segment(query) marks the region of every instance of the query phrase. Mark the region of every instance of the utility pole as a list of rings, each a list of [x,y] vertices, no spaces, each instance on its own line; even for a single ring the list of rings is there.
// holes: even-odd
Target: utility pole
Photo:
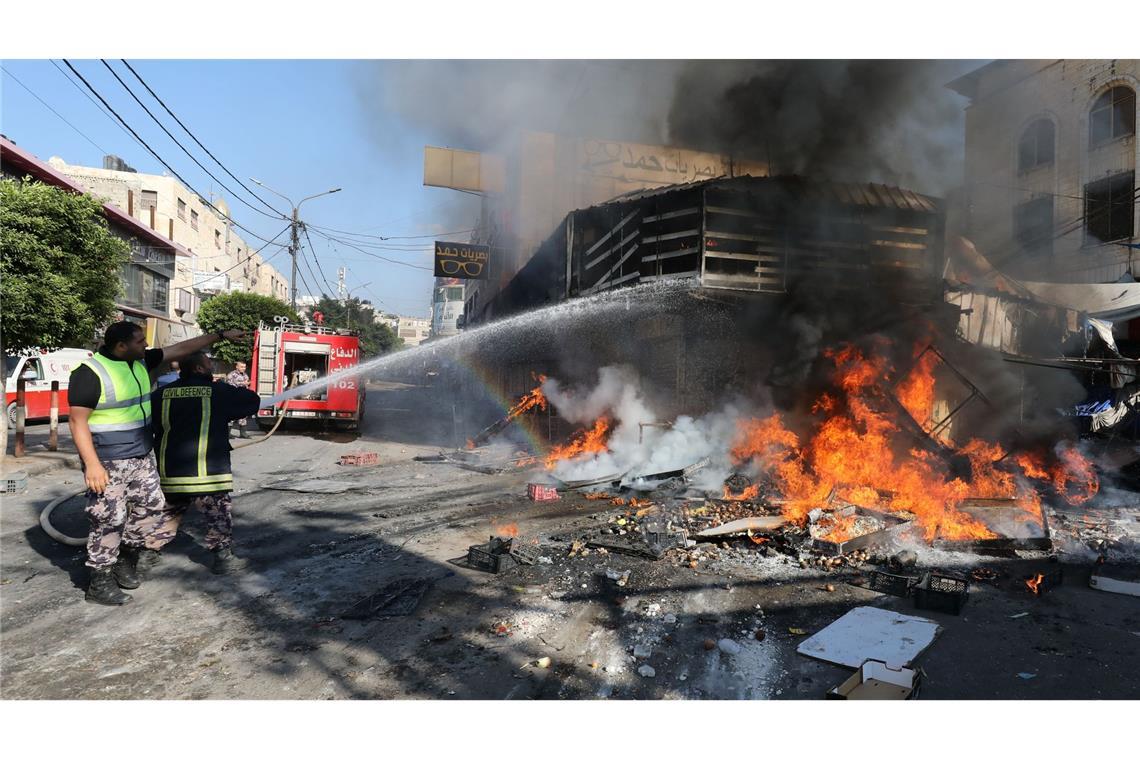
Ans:
[[[341,188],[336,188],[304,198],[299,202],[295,204],[286,196],[274,190],[255,178],[250,177],[251,181],[287,201],[292,209],[291,226],[291,239],[289,249],[291,257],[291,278],[290,285],[292,310],[296,313],[297,297],[297,258],[299,250],[299,240],[298,231],[301,223],[299,219],[299,208],[305,201],[341,191]]]
[[[297,258],[299,246],[298,225],[298,207],[294,207],[292,211],[291,234],[290,252],[291,258],[291,281],[290,285],[291,299],[291,309],[295,314],[297,310]]]

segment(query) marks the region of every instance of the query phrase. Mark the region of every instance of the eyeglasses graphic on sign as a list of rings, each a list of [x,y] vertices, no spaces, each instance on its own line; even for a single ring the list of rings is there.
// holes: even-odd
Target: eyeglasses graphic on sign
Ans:
[[[456,259],[440,259],[439,264],[440,268],[445,274],[452,275],[456,274],[461,270],[470,277],[478,277],[481,273],[484,266],[484,262],[468,261],[460,261]]]

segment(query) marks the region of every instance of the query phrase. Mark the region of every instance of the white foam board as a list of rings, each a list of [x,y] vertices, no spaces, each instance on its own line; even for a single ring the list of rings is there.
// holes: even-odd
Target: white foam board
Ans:
[[[797,649],[799,654],[857,669],[867,660],[877,660],[896,668],[909,665],[930,645],[941,631],[941,626],[929,619],[901,614],[878,608],[865,606],[853,609],[803,642]]]

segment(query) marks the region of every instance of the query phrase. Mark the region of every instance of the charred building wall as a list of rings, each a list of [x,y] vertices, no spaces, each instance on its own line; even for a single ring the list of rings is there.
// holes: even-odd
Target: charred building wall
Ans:
[[[661,407],[673,415],[701,413],[729,393],[754,393],[763,385],[791,404],[801,395],[823,342],[849,340],[879,331],[906,336],[908,345],[935,331],[953,334],[958,314],[942,300],[943,214],[939,200],[890,186],[812,181],[799,177],[771,178],[737,177],[629,193],[610,202],[570,213],[489,307],[500,318],[567,300],[645,284],[684,280],[694,285],[655,300],[650,309],[642,302],[565,336],[552,331],[487,370],[499,376],[503,395],[517,396],[533,387],[531,371],[587,382],[596,367],[617,364],[634,365]]]

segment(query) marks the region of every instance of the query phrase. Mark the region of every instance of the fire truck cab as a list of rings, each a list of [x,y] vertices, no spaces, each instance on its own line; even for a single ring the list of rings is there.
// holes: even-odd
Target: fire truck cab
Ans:
[[[330,422],[351,430],[358,429],[365,407],[365,390],[363,377],[343,372],[360,364],[359,336],[352,331],[311,324],[306,325],[280,324],[271,327],[262,323],[254,336],[253,356],[254,360],[252,383],[257,393],[265,399],[313,383],[314,391],[291,398],[285,410],[285,418]],[[267,429],[275,422],[280,406],[271,406],[258,411],[258,424]],[[332,382],[323,384],[318,382],[331,375],[338,375]]]

